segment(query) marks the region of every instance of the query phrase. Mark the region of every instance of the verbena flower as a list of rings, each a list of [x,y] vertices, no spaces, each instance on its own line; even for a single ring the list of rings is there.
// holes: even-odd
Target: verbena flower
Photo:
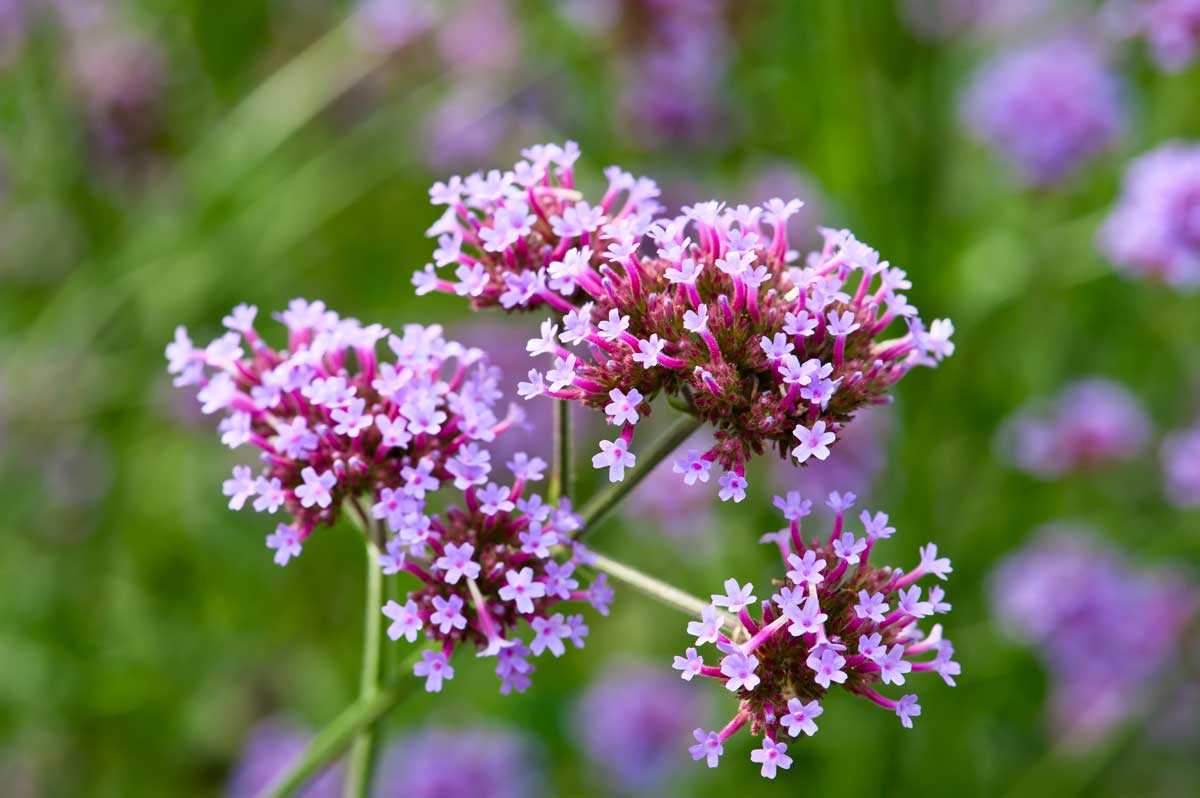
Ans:
[[[678,742],[681,736],[686,736],[703,715],[703,704],[699,696],[659,669],[642,666],[623,664],[610,669],[584,692],[574,711],[574,729],[584,751],[606,781],[625,791],[640,792],[662,784],[674,775],[680,764]]]
[[[588,563],[588,551],[570,539],[583,525],[566,500],[557,506],[548,505],[539,494],[526,492],[527,483],[541,480],[546,462],[517,453],[507,465],[513,484],[497,485],[487,450],[469,445],[446,463],[446,482],[462,494],[462,505],[451,505],[442,514],[432,514],[421,500],[395,492],[382,492],[372,511],[396,533],[387,543],[382,565],[386,574],[405,569],[423,583],[400,602],[390,599],[381,611],[389,620],[388,637],[415,642],[420,635],[435,643],[414,666],[414,674],[425,679],[425,690],[438,693],[455,672],[450,660],[461,645],[476,649],[478,657],[494,656],[502,693],[528,689],[535,668],[529,657],[549,654],[559,658],[569,649],[582,648],[589,631],[582,614],[558,611],[564,602],[587,602],[605,616],[613,596],[603,573],[587,584],[580,567]],[[524,621],[532,633],[525,641],[516,634]],[[445,500],[451,488],[443,486],[439,498]],[[558,552],[569,546],[569,558]]]
[[[1131,36],[1142,36],[1149,46],[1152,57],[1160,68],[1170,72],[1182,71],[1194,60],[1200,45],[1200,2],[1196,0],[1111,0],[1105,8],[1106,15],[1120,33]]]
[[[1166,493],[1171,502],[1177,506],[1187,508],[1200,506],[1200,420],[1188,428],[1176,431],[1167,436],[1161,447],[1161,459],[1165,480]]]
[[[526,737],[507,731],[482,727],[455,730],[434,728],[424,729],[400,738],[390,745],[383,755],[378,776],[378,796],[403,796],[407,798],[534,798],[545,794],[545,780],[538,754]]]
[[[1179,661],[1185,630],[1200,607],[1200,593],[1194,584],[1168,569],[1138,569],[1122,553],[1094,541],[1095,530],[1057,525],[1045,529],[1031,542],[998,564],[990,583],[994,614],[1014,637],[1032,646],[1050,675],[1050,721],[1056,734],[1077,748],[1092,745],[1136,711]]]
[[[1124,177],[1121,196],[1097,236],[1100,246],[1119,268],[1132,275],[1151,278],[1178,288],[1193,288],[1200,284],[1200,145],[1182,142],[1170,142],[1132,161]]]
[[[940,556],[934,543],[921,548],[919,564],[909,572],[869,563],[873,543],[894,534],[886,515],[863,510],[856,523],[844,523],[853,500],[844,494],[831,495],[828,502],[837,509],[829,537],[804,540],[800,525],[812,505],[794,492],[774,500],[788,522],[787,527],[762,539],[779,547],[787,578],[774,580],[775,592],[759,603],[752,585],[726,580],[724,594],[714,594],[700,621],[688,624],[688,632],[698,639],[673,665],[688,682],[697,676],[716,679],[739,699],[738,711],[721,731],[695,730],[691,755],[715,768],[727,739],[743,727],[763,737],[762,748],[751,755],[765,777],[774,779],[777,770],[791,766],[783,739],[817,733],[824,695],[836,685],[895,713],[906,728],[921,711],[915,694],[907,693],[895,700],[876,691],[879,684],[904,686],[914,672],[935,671],[952,687],[961,667],[952,659],[954,651],[936,623],[925,636],[916,623],[951,610],[941,586],[934,583],[924,594],[917,582],[928,575],[944,581],[952,570],[949,560]],[[718,653],[706,661],[700,646],[713,642]],[[736,619],[718,614],[717,607],[725,607]],[[757,621],[751,607],[761,608]]]
[[[1150,434],[1150,423],[1140,402],[1124,386],[1106,379],[1093,377],[1079,380],[1065,387],[1059,395],[1048,401],[1034,401],[1018,411],[1001,429],[999,443],[1006,456],[1019,468],[1042,478],[1056,478],[1070,473],[1133,459],[1145,448]]]
[[[182,326],[165,352],[176,385],[194,387],[205,414],[220,414],[221,442],[234,449],[249,445],[258,451],[262,467],[236,466],[222,487],[232,510],[247,507],[274,515],[281,510],[289,522],[279,524],[267,540],[281,566],[300,553],[303,542],[316,526],[333,524],[347,500],[363,521],[367,507],[385,493],[411,505],[449,476],[446,464],[474,442],[488,442],[520,417],[516,410],[499,419],[493,409],[499,398],[497,370],[488,367],[481,352],[444,340],[440,326],[407,325],[399,336],[376,324],[365,326],[355,319],[343,319],[319,302],[296,299],[277,317],[288,330],[288,345],[274,350],[256,331],[257,308],[241,304],[223,321],[229,331],[204,347],[196,347]],[[385,339],[395,359],[380,361],[375,349]]]
[[[547,319],[526,349],[553,364],[545,373],[533,369],[519,393],[578,401],[603,412],[621,431],[592,460],[616,482],[637,462],[631,443],[635,426],[649,411],[649,400],[662,393],[681,399],[713,427],[714,443],[701,458],[730,472],[712,481],[727,499],[743,498],[745,462],[770,448],[801,461],[826,458],[841,429],[862,406],[888,401],[888,389],[915,365],[931,365],[953,352],[952,323],[938,319],[927,330],[902,292],[910,287],[907,276],[845,230],[822,230],[826,244],[801,266],[791,265],[785,226],[802,203],[777,199],[759,207],[698,203],[676,218],[658,217],[657,185],[612,167],[607,172],[610,186],[598,202],[589,204],[574,187],[575,144],[531,147],[513,170],[453,178],[430,189],[434,202],[449,207],[429,233],[439,239],[434,261],[413,278],[419,293],[440,290],[470,297],[475,308],[499,305],[509,310],[546,308],[562,313],[561,320]],[[877,341],[894,323],[904,329],[896,338]]]
[[[1071,36],[1046,41],[1001,54],[979,70],[966,95],[963,110],[966,125],[975,136],[1014,166],[1021,180],[1033,186],[1048,186],[1062,181],[1089,160],[1112,147],[1125,126],[1126,112],[1118,79],[1108,67],[1097,47],[1080,37]]]

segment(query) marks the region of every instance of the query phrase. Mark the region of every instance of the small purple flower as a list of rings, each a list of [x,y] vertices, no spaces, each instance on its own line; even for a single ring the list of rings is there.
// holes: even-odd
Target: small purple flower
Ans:
[[[718,766],[720,756],[724,753],[722,741],[716,732],[705,732],[702,728],[697,728],[692,732],[697,744],[689,747],[689,752],[695,761],[706,759],[706,763],[709,768],[714,768]]]
[[[689,449],[683,458],[677,458],[673,464],[673,471],[678,474],[683,474],[683,479],[686,485],[694,485],[697,480],[703,483],[708,481],[712,463],[702,457],[700,451],[696,449]]]
[[[438,569],[444,571],[443,579],[448,584],[454,585],[464,576],[468,579],[478,579],[481,566],[470,558],[474,553],[474,546],[468,542],[458,546],[449,542],[445,547],[444,554],[436,560],[435,564]]]
[[[901,722],[904,727],[911,729],[913,726],[912,718],[921,715],[921,708],[917,701],[918,697],[912,694],[908,694],[903,696],[896,704],[895,711]]]
[[[269,549],[275,550],[274,561],[277,565],[285,566],[291,558],[300,556],[302,550],[301,539],[296,530],[284,524],[278,524],[276,532],[267,536],[266,543]]]
[[[741,475],[735,472],[727,472],[720,477],[718,481],[721,487],[719,494],[720,501],[727,501],[732,498],[735,503],[739,503],[745,499],[747,483],[746,479]]]
[[[799,424],[793,432],[799,443],[791,452],[792,456],[800,463],[806,463],[810,457],[814,457],[818,460],[826,460],[830,454],[829,446],[837,439],[834,432],[826,430],[826,425],[824,421],[816,421],[810,428]]]
[[[425,691],[430,692],[441,692],[443,681],[453,679],[454,669],[450,664],[444,652],[424,650],[422,654],[422,660],[414,664],[413,669],[414,675],[425,678]]]
[[[415,642],[418,633],[423,627],[423,623],[420,618],[416,603],[410,599],[403,605],[391,599],[382,609],[382,613],[392,621],[387,631],[389,638],[393,640],[399,640],[402,636],[409,642]]]
[[[224,481],[222,490],[224,495],[230,497],[229,508],[233,510],[240,510],[247,499],[255,495],[257,491],[257,483],[250,468],[246,466],[233,466],[233,478]]]
[[[522,567],[520,571],[510,570],[505,574],[507,585],[500,588],[499,593],[501,600],[515,602],[518,613],[529,614],[534,612],[533,599],[540,598],[546,595],[545,586],[542,582],[533,581],[533,572],[530,567]]]
[[[755,657],[746,655],[740,652],[735,652],[724,657],[720,666],[721,672],[726,678],[725,688],[735,692],[742,689],[751,691],[760,683],[760,677],[754,673],[760,661]]]
[[[685,652],[685,657],[675,656],[672,668],[681,672],[681,678],[685,681],[689,681],[695,676],[699,674],[704,664],[703,658],[699,655],[694,647],[689,647]]]
[[[737,580],[730,578],[724,584],[726,594],[712,594],[712,604],[717,607],[726,607],[732,613],[736,613],[755,602],[756,598],[753,594],[753,585],[749,583],[743,586],[738,584]]]
[[[760,749],[751,751],[751,761],[761,764],[761,775],[766,778],[775,779],[777,768],[789,769],[793,759],[786,755],[787,745],[783,743],[777,743],[765,736]]]
[[[609,471],[608,475],[610,482],[623,482],[625,469],[634,467],[636,463],[636,456],[628,450],[628,443],[624,438],[619,437],[613,441],[600,440],[600,453],[593,456],[592,461],[593,466],[598,469],[607,467]]]
[[[305,508],[315,505],[322,508],[329,507],[332,501],[332,490],[337,481],[332,471],[326,471],[318,475],[313,467],[306,467],[300,472],[304,483],[295,489],[295,494]]]

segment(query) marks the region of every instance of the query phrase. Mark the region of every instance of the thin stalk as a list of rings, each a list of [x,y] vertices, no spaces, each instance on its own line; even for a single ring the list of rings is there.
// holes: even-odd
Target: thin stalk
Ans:
[[[555,504],[563,497],[570,498],[573,494],[571,422],[571,412],[570,403],[566,400],[555,400],[553,404],[554,421],[553,426],[553,436],[554,440],[550,482],[548,488],[548,499],[551,504]]]
[[[703,610],[711,607],[711,601],[707,601],[636,569],[593,551],[590,566],[637,590],[652,599],[694,617],[699,617]],[[734,639],[744,639],[748,637],[738,621],[726,613],[718,611],[719,616],[723,618],[725,628],[732,630]]]
[[[342,754],[360,732],[371,726],[413,693],[421,682],[411,676],[411,666],[419,657],[421,649],[415,649],[402,666],[397,669],[391,678],[369,697],[360,698],[341,713],[317,735],[287,771],[279,776],[266,793],[273,798],[290,798],[309,780]]]
[[[360,679],[359,702],[368,701],[381,690],[382,662],[382,611],[383,576],[379,561],[379,552],[374,542],[367,539],[365,547],[367,554],[366,597],[365,601],[362,664]],[[377,724],[372,723],[360,730],[352,746],[343,793],[345,798],[366,798],[369,792],[376,756]]]
[[[623,481],[611,484],[590,498],[580,511],[585,523],[578,536],[582,538],[593,531],[594,527],[629,493],[702,424],[701,419],[685,414],[675,421],[669,429],[646,449],[637,453],[637,461],[635,467],[627,472]]]

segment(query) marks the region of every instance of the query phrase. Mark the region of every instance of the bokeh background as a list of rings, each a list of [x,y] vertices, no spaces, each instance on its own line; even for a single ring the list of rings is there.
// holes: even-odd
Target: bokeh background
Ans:
[[[948,628],[965,671],[953,690],[929,674],[915,681],[924,711],[912,732],[863,700],[832,693],[817,736],[789,742],[795,765],[773,783],[760,779],[741,734],[713,772],[687,758],[691,727],[721,723],[734,709],[716,685],[682,685],[668,664],[688,643],[684,618],[623,589],[584,652],[541,662],[533,690],[501,697],[488,667],[465,659],[444,694],[411,699],[386,720],[396,751],[380,776],[379,795],[416,795],[403,777],[417,762],[472,766],[515,796],[788,795],[1194,795],[1200,788],[1197,646],[1181,631],[1147,678],[1117,687],[1130,706],[1102,728],[1065,731],[1053,713],[1057,694],[1084,703],[1110,687],[1072,686],[1073,669],[1054,668],[1054,639],[1023,635],[997,616],[1007,587],[997,569],[1050,524],[1067,524],[1118,562],[1108,605],[1066,618],[1095,656],[1134,661],[1147,655],[1118,632],[1160,620],[1121,596],[1137,580],[1172,585],[1175,609],[1193,603],[1200,557],[1200,511],[1166,490],[1159,445],[1200,414],[1200,295],[1117,272],[1095,241],[1131,159],[1169,140],[1200,138],[1200,67],[1163,64],[1107,3],[857,0],[508,0],[321,2],[317,0],[0,0],[0,792],[7,796],[249,796],[357,692],[363,552],[349,526],[316,534],[288,569],[276,568],[263,544],[264,519],[227,510],[219,488],[235,458],[165,373],[162,349],[179,323],[205,341],[237,301],[275,310],[294,297],[320,298],[342,313],[390,325],[438,322],[519,367],[536,318],[470,317],[456,298],[414,296],[409,277],[429,259],[427,185],[445,175],[513,163],[522,145],[575,138],[587,186],[612,162],[659,179],[668,203],[800,195],[811,211],[791,228],[800,245],[818,224],[849,227],[912,277],[911,299],[930,317],[954,318],[958,352],[940,367],[905,379],[894,406],[860,422],[865,432],[812,474],[762,468],[746,503],[726,508],[685,496],[670,479],[652,479],[592,540],[597,548],[707,595],[729,576],[761,583],[774,573],[772,549],[755,541],[777,525],[772,489],[857,490],[862,506],[887,510],[898,530],[885,559],[903,564],[929,539],[954,559]],[[979,69],[997,55],[1062,32],[1095,40],[1115,81],[1120,130],[1095,148],[1087,137],[1066,142],[1069,174],[1034,182],[974,133],[967,98]],[[1048,611],[1099,588],[1100,578],[1048,584],[1034,604]],[[1129,397],[1096,405],[1064,391],[1092,377],[1115,382]],[[1093,426],[1064,442],[1051,435],[1084,420]],[[336,772],[308,794],[333,795]]]

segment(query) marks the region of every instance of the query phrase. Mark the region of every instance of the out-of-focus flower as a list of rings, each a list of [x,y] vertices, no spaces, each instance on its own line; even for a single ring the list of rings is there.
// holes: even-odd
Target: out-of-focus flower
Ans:
[[[718,140],[727,120],[725,82],[728,67],[729,37],[725,0],[561,0],[563,16],[585,35],[609,37],[616,56],[615,70],[620,81],[621,130],[639,145],[695,145]]]
[[[1161,458],[1165,481],[1166,494],[1172,503],[1180,507],[1191,508],[1200,506],[1200,421],[1196,421],[1191,427],[1173,432],[1166,437],[1161,447]]]
[[[309,733],[279,718],[267,718],[254,728],[228,781],[225,794],[229,798],[262,798],[273,781],[287,770],[305,749],[312,737]],[[342,770],[340,766],[332,766],[311,779],[294,794],[299,798],[336,798],[341,795]]]
[[[1101,378],[1092,377],[1070,384],[1051,401],[1036,401],[1018,411],[1001,429],[998,439],[1001,450],[1018,468],[1045,479],[1060,477],[1073,472],[1133,459],[1144,449],[1150,434],[1150,423],[1140,402],[1123,385]]]
[[[896,714],[906,729],[921,712],[915,693],[891,700],[875,690],[875,685],[905,685],[910,673],[934,670],[952,687],[961,670],[949,641],[942,638],[941,624],[934,624],[927,637],[916,627],[919,620],[951,611],[940,585],[931,585],[923,596],[917,581],[930,575],[944,581],[953,568],[932,543],[920,549],[920,563],[909,572],[868,563],[874,543],[895,533],[884,513],[861,512],[861,530],[848,530],[843,522],[853,499],[838,493],[828,499],[837,512],[828,538],[803,540],[800,523],[812,506],[795,492],[775,499],[789,526],[764,536],[762,540],[778,546],[788,572],[778,591],[757,605],[752,585],[726,580],[724,594],[714,594],[701,619],[688,625],[688,633],[696,636],[696,647],[713,642],[720,653],[719,664],[707,664],[693,647],[673,664],[687,682],[698,676],[713,677],[738,696],[739,708],[730,722],[717,733],[696,729],[692,757],[716,768],[726,740],[744,726],[763,739],[762,748],[751,755],[767,779],[791,764],[781,737],[816,734],[825,694],[835,684]],[[761,606],[761,619],[753,620],[750,607]]]
[[[546,305],[566,315],[560,324],[547,319],[526,350],[553,359],[551,370],[531,371],[519,394],[574,400],[604,412],[622,428],[615,441],[603,441],[592,463],[618,482],[637,459],[630,447],[635,424],[649,412],[648,401],[661,392],[689,403],[700,418],[713,424],[715,444],[702,456],[735,475],[715,480],[724,498],[743,499],[745,461],[771,448],[802,463],[826,458],[844,423],[862,406],[888,402],[888,389],[916,365],[932,365],[953,352],[951,322],[937,319],[927,330],[901,291],[911,287],[907,276],[845,230],[822,230],[826,244],[801,267],[788,265],[787,221],[803,204],[774,198],[763,207],[706,202],[685,208],[682,217],[658,217],[657,185],[612,167],[607,191],[595,206],[573,189],[577,145],[531,147],[511,172],[494,170],[436,184],[430,191],[434,203],[449,207],[428,233],[439,241],[433,262],[413,277],[419,295],[438,290],[470,297],[475,308],[535,309]],[[895,339],[876,341],[895,321],[908,329]],[[454,265],[454,281],[438,271]],[[631,402],[630,412],[612,410]]]
[[[388,747],[381,762],[374,795],[380,798],[532,798],[545,794],[544,781],[536,752],[524,737],[502,730],[476,727],[464,729],[425,729],[398,739]]]
[[[981,69],[969,88],[963,106],[964,122],[972,134],[1013,165],[1021,181],[1040,188],[1061,182],[1092,158],[1110,149],[1125,128],[1126,110],[1121,95],[1121,86],[1098,47],[1081,36],[1067,36],[1025,46],[999,55]]]
[[[521,45],[520,33],[508,0],[464,0],[455,5],[454,10],[435,31],[434,38],[441,58],[455,70],[485,73],[510,70],[516,66]]]
[[[1045,528],[1028,544],[999,564],[990,582],[994,614],[1013,636],[1035,647],[1051,678],[1050,722],[1056,735],[1080,749],[1094,744],[1143,706],[1146,697],[1177,663],[1184,631],[1200,606],[1200,592],[1192,582],[1168,569],[1139,569],[1129,564],[1123,554],[1094,541],[1094,530],[1059,525]]]
[[[1194,59],[1200,47],[1200,0],[1111,0],[1104,8],[1105,19],[1117,33],[1127,36],[1141,36],[1149,46],[1154,60],[1161,69],[1171,72],[1183,71]]]
[[[707,482],[709,474],[707,461],[699,461],[700,454],[710,447],[712,442],[700,436],[694,436],[679,448],[685,454],[681,462],[664,461],[634,489],[622,506],[627,518],[641,528],[648,528],[660,533],[677,545],[683,554],[698,556],[711,548],[715,520],[712,490],[705,490],[702,484]],[[687,481],[689,452],[702,464],[696,478]],[[680,474],[684,474],[685,486],[680,486]]]
[[[679,755],[679,743],[702,718],[703,706],[697,695],[657,668],[637,665],[615,667],[587,689],[575,709],[575,735],[586,754],[607,781],[622,790],[641,791],[661,785],[673,776],[684,760]]]
[[[1122,270],[1133,275],[1152,278],[1178,288],[1193,288],[1200,284],[1200,145],[1173,141],[1135,159],[1127,169],[1123,182],[1121,196],[1098,234],[1099,245]]]
[[[20,49],[28,29],[31,6],[30,0],[0,0],[0,67],[4,66]]]

